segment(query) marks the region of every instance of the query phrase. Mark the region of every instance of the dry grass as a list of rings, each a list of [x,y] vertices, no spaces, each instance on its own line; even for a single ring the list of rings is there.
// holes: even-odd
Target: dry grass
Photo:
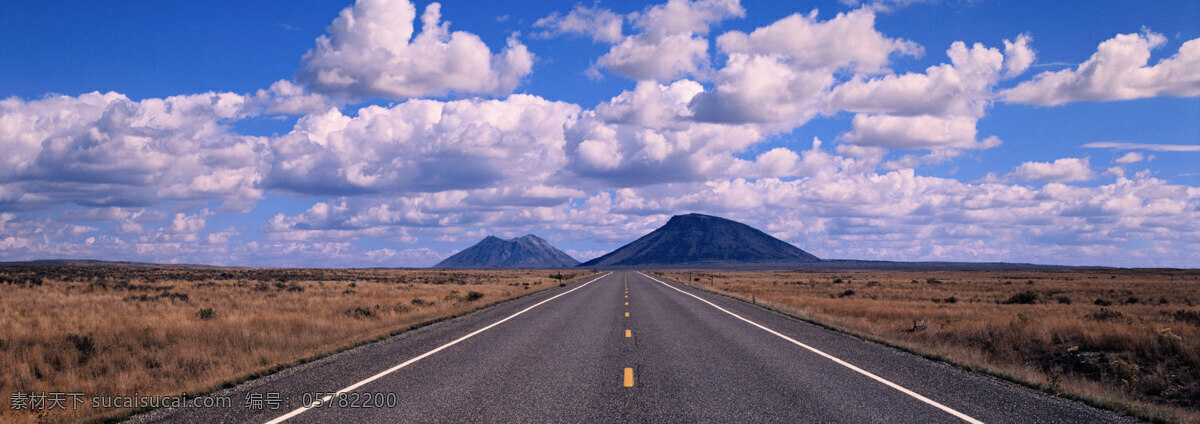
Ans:
[[[716,292],[762,304],[821,324],[977,370],[993,373],[1037,388],[1157,422],[1200,422],[1200,270],[1072,270],[1068,271],[978,271],[698,272],[662,272],[657,274]]]
[[[43,415],[10,410],[9,395],[14,392],[80,392],[92,395],[173,394],[206,392],[390,334],[585,277],[588,272],[524,271],[344,270],[227,269],[195,270],[76,268],[0,268],[0,400],[0,422],[66,422],[119,417],[134,411],[82,407]]]

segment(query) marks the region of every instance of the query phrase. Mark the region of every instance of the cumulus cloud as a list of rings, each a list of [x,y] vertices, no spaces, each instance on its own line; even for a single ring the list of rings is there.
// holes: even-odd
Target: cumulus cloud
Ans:
[[[546,180],[565,163],[563,127],[579,113],[578,106],[527,95],[514,95],[502,100],[469,99],[445,102],[432,100],[410,100],[391,107],[371,106],[359,109],[356,116],[348,116],[335,109],[301,118],[291,132],[271,141],[273,154],[270,172],[264,182],[266,187],[310,194],[350,194],[415,192],[478,188],[525,182],[538,183]]]
[[[670,0],[666,3],[653,6],[631,16],[634,27],[641,31],[625,37],[598,60],[591,72],[597,75],[601,68],[638,81],[655,81],[666,82],[685,75],[703,76],[709,68],[708,41],[704,36],[712,25],[727,18],[744,16],[745,12],[738,0]]]
[[[0,162],[0,209],[29,208],[71,203],[89,206],[151,205],[170,200],[253,200],[261,197],[260,181],[266,145],[263,138],[237,135],[228,132],[225,123],[245,117],[255,109],[247,96],[230,93],[210,93],[133,101],[121,94],[93,92],[76,97],[54,96],[28,101],[12,98],[0,101],[0,144],[6,153]]]
[[[1088,158],[1061,158],[1051,163],[1045,162],[1025,162],[1015,168],[1010,175],[1014,178],[1025,181],[1043,183],[1062,183],[1087,181],[1095,178],[1095,173],[1091,170]]]
[[[620,42],[623,38],[622,32],[624,17],[606,9],[600,8],[597,4],[587,8],[578,3],[570,12],[564,15],[558,12],[553,12],[548,16],[537,20],[534,24],[534,28],[546,28],[540,35],[544,37],[549,37],[564,34],[575,34],[586,35],[595,41],[613,44]]]
[[[728,57],[725,66],[718,71],[713,89],[696,97],[691,105],[696,120],[711,122],[759,124],[772,131],[787,130],[808,122],[824,108],[828,92],[836,80],[835,73],[844,70],[865,73],[883,72],[892,54],[919,55],[921,48],[909,41],[885,37],[874,28],[874,12],[865,8],[838,15],[826,21],[816,20],[816,9],[807,15],[795,14],[748,33],[734,31],[718,36],[718,46]]]
[[[751,181],[738,178],[672,185],[670,189],[655,187],[623,189],[615,195],[598,195],[589,200],[591,208],[620,216],[643,215],[659,219],[661,211],[700,210],[747,222],[824,257],[911,260],[994,260],[1000,256],[1014,261],[1070,263],[1083,264],[1111,263],[1111,254],[1149,239],[1180,248],[1200,234],[1200,189],[1167,183],[1142,173],[1133,178],[1118,177],[1114,183],[1095,187],[1075,187],[1053,182],[1037,188],[1000,182],[965,183],[952,179],[917,175],[912,168],[883,173],[852,171],[836,160],[828,162],[827,171],[789,181],[767,178]],[[1131,263],[1185,263],[1196,260],[1193,251],[1169,257],[1127,258]]]
[[[929,115],[903,116],[856,114],[852,122],[853,130],[841,136],[843,140],[855,144],[912,150],[923,149],[944,149],[948,148],[967,149],[988,149],[1002,143],[995,135],[977,142],[976,119],[971,117],[953,117],[945,118]]]
[[[917,44],[907,40],[888,38],[874,28],[875,12],[869,9],[860,9],[846,13],[840,13],[832,19],[822,22],[816,19],[818,11],[814,10],[807,15],[794,14],[747,34],[739,31],[731,31],[718,37],[717,44],[723,52],[782,56],[795,69],[850,69],[857,73],[875,73],[885,71],[891,55],[896,54],[914,56],[920,55],[922,50]]]
[[[970,47],[960,41],[954,42],[946,52],[951,63],[932,66],[922,73],[891,74],[868,79],[860,75],[833,89],[830,95],[829,108],[858,112],[852,122],[852,129],[841,138],[851,143],[903,149],[985,149],[1000,145],[1000,140],[992,135],[978,142],[976,124],[990,106],[994,87],[1003,78],[1017,75],[1033,61],[1033,52],[1028,48],[1029,36],[1020,35],[1015,43],[1005,40],[1006,54],[978,43]],[[908,161],[914,164],[924,162],[914,158]]]
[[[703,89],[697,82],[682,80],[668,86],[652,82],[640,82],[633,91],[627,91],[590,111],[585,111],[579,120],[569,125],[566,132],[570,170],[580,176],[598,179],[621,186],[654,184],[663,182],[701,180],[726,173],[735,161],[733,155],[761,139],[762,133],[753,125],[729,125],[695,122],[690,119],[687,104]]]
[[[332,101],[325,96],[308,92],[304,87],[287,80],[280,80],[271,84],[268,89],[259,89],[249,100],[251,105],[261,109],[261,113],[270,114],[303,115],[321,112],[332,106]]]
[[[911,116],[918,115],[981,117],[988,103],[992,88],[999,78],[1006,57],[997,50],[977,43],[969,49],[964,42],[954,42],[946,52],[952,63],[932,66],[922,73],[893,74],[874,79],[856,78],[839,86],[832,92],[830,102],[834,108],[864,113],[882,113]]]
[[[1001,97],[1007,102],[1050,106],[1079,101],[1100,101],[1123,100],[1162,96],[1191,97],[1200,96],[1200,38],[1184,42],[1176,54],[1151,66],[1147,66],[1153,49],[1160,47],[1167,41],[1161,34],[1146,32],[1141,34],[1120,34],[1100,44],[1096,53],[1075,69],[1043,72],[1034,78],[1002,92]]]
[[[304,55],[298,79],[319,93],[341,97],[383,97],[397,99],[444,95],[451,92],[501,95],[511,92],[532,69],[533,54],[513,36],[501,52],[493,54],[487,45],[475,34],[459,31],[450,32],[448,22],[441,22],[440,3],[430,3],[421,16],[422,30],[414,36],[415,7],[409,0],[360,0],[343,10],[328,28],[329,34],[318,37],[315,47]]]
[[[770,55],[752,55],[737,53],[731,55],[725,67],[718,72],[717,81],[712,90],[699,95],[689,104],[696,120],[723,123],[754,123],[780,128],[791,128],[806,123],[820,112],[825,92],[834,82],[833,74],[825,70],[806,70],[798,71],[788,66],[781,57]]]
[[[1005,77],[1010,78],[1014,77],[1022,73],[1031,66],[1035,59],[1037,53],[1028,45],[1032,40],[1032,36],[1028,34],[1022,34],[1017,37],[1015,42],[1004,40],[1005,52],[1005,59],[1004,63],[1005,73]]]

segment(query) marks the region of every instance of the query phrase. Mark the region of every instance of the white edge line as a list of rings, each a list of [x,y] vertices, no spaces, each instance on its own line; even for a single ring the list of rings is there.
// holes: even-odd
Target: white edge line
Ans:
[[[310,404],[296,409],[288,413],[266,422],[266,424],[278,424],[332,399],[336,396],[349,392],[436,353],[494,327],[545,303],[570,293],[611,274],[610,272],[595,278],[572,289],[544,300],[526,308],[507,317],[450,342],[431,350],[393,367],[344,388],[331,395],[327,395],[319,400],[315,401]]]
[[[875,380],[901,392],[973,424],[983,424],[982,422],[903,387],[831,355],[789,337],[720,307],[704,299],[675,287],[645,273],[639,273],[667,287],[694,298],[732,316],[801,347],[828,359],[836,363]]]

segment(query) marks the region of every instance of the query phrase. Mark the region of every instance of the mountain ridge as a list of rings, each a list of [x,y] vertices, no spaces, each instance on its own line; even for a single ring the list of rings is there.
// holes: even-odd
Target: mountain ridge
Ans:
[[[640,238],[607,254],[583,263],[580,267],[644,267],[673,268],[684,267],[709,268],[793,266],[820,262],[821,259],[799,248],[745,224],[724,218],[708,215],[693,213],[674,216],[663,226]]]
[[[521,237],[505,240],[495,236],[489,235],[477,243],[449,257],[435,265],[431,268],[563,268],[577,266],[579,262],[539,237],[531,234],[527,234]]]

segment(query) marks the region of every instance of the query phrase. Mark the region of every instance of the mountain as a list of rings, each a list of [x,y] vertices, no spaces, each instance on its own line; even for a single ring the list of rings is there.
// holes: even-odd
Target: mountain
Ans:
[[[579,262],[539,237],[532,235],[527,235],[511,240],[505,240],[489,235],[476,244],[453,255],[437,264],[433,268],[559,268],[576,266]]]
[[[785,242],[744,224],[723,218],[699,214],[675,215],[662,227],[614,251],[580,265],[586,267],[620,267],[719,268],[798,266],[820,262],[819,258]]]

